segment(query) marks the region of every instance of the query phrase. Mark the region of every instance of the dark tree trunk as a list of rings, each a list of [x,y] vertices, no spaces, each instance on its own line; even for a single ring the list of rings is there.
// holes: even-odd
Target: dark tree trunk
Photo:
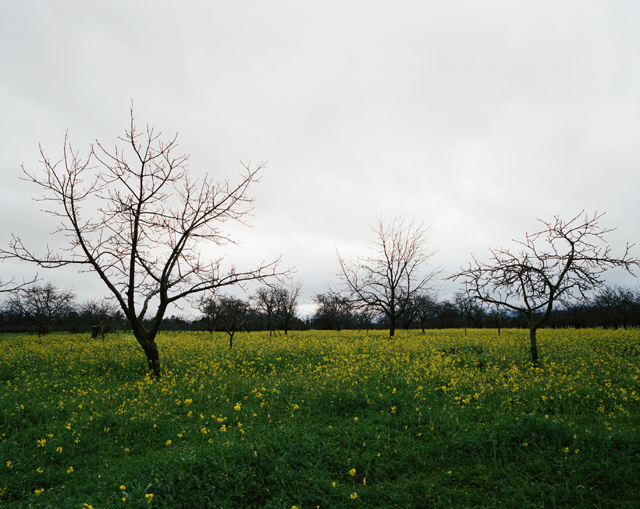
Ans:
[[[535,368],[540,366],[539,362],[536,333],[537,331],[537,326],[530,326],[530,349],[532,358],[532,362]]]
[[[152,374],[156,379],[160,379],[160,365],[159,354],[155,340],[155,334],[149,339],[149,335],[141,331],[134,334],[137,340],[141,346],[146,356],[149,369]]]

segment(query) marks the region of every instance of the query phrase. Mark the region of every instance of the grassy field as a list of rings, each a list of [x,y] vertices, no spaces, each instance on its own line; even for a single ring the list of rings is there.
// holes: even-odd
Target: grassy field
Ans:
[[[303,332],[270,338],[264,333],[237,334],[231,352],[225,335],[202,333],[166,334],[159,338],[164,375],[158,382],[147,378],[143,354],[131,336],[124,335],[92,340],[86,335],[0,335],[0,507],[80,508],[129,507],[329,508],[532,507],[637,507],[640,489],[640,334],[637,330],[539,330],[542,369],[531,368],[526,330],[452,330],[400,332],[391,340],[382,332]]]

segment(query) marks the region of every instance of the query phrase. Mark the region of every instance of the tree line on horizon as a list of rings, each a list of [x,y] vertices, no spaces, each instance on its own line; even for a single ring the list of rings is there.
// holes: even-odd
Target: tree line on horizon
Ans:
[[[364,330],[389,329],[389,317],[370,311],[363,311],[344,293],[330,291],[314,294],[315,311],[307,316],[301,316],[299,308],[299,297],[302,285],[298,283],[257,289],[256,293],[245,298],[223,294],[215,294],[204,297],[197,304],[198,315],[185,317],[172,315],[163,319],[159,330],[176,332],[189,331],[226,332],[232,341],[236,332],[269,331],[271,335],[285,334],[293,330]],[[0,332],[24,332],[44,335],[56,331],[91,334],[104,338],[105,334],[131,330],[129,323],[113,301],[106,299],[77,303],[72,291],[58,288],[49,284],[33,284],[14,292],[0,304]],[[461,292],[448,300],[426,293],[417,295],[403,316],[399,317],[399,328],[405,330],[415,329],[480,328],[528,328],[526,321],[519,313],[509,312],[497,306],[489,306]],[[553,309],[543,328],[581,328],[596,327],[617,329],[640,326],[640,287],[605,286],[588,298]]]

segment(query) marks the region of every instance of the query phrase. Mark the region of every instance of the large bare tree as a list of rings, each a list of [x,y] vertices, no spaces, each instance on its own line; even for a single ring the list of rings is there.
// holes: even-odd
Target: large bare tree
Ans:
[[[388,219],[379,218],[371,228],[376,238],[368,244],[368,253],[347,261],[336,251],[340,269],[339,275],[352,303],[358,308],[386,317],[390,323],[390,336],[394,337],[397,321],[411,308],[414,297],[426,290],[439,271],[435,270],[427,271],[429,260],[434,253],[426,248],[429,237],[428,229],[423,224],[405,223],[402,218]]]
[[[200,179],[191,179],[187,170],[188,156],[175,154],[177,135],[168,141],[162,141],[159,134],[149,127],[143,132],[137,132],[132,109],[130,127],[120,139],[126,147],[108,150],[99,142],[92,146],[85,160],[72,148],[67,135],[64,141],[62,158],[54,163],[40,149],[45,173],[36,175],[25,170],[26,178],[45,190],[42,200],[55,205],[48,212],[62,221],[56,232],[69,238],[69,246],[61,251],[48,250],[41,256],[25,246],[20,238],[14,236],[7,249],[0,250],[0,256],[18,258],[48,268],[76,265],[96,273],[111,292],[131,324],[134,335],[145,353],[153,376],[160,377],[160,361],[155,339],[163,317],[169,305],[209,290],[254,280],[261,281],[282,275],[278,270],[279,259],[261,263],[251,270],[237,270],[233,265],[223,270],[222,257],[206,258],[200,255],[205,246],[219,246],[234,242],[221,228],[229,220],[243,223],[250,211],[251,198],[247,194],[248,188],[259,180],[258,175],[264,163],[253,169],[245,164],[236,183],[215,181],[208,174]],[[151,317],[146,326],[143,320],[152,307]]]
[[[630,256],[631,245],[627,245],[622,258],[613,257],[609,246],[604,239],[605,235],[613,230],[600,227],[599,221],[604,214],[595,214],[590,217],[583,211],[568,222],[556,216],[553,222],[541,221],[544,229],[532,234],[525,234],[525,241],[514,241],[520,247],[518,252],[503,248],[491,251],[492,256],[489,263],[478,262],[474,257],[468,267],[452,275],[450,279],[461,279],[470,295],[481,301],[517,312],[526,318],[530,331],[530,348],[533,365],[539,365],[536,331],[549,317],[556,302],[565,304],[577,297],[586,298],[586,293],[602,286],[604,282],[602,275],[609,267],[620,267],[633,275],[632,269],[639,265],[639,260]]]

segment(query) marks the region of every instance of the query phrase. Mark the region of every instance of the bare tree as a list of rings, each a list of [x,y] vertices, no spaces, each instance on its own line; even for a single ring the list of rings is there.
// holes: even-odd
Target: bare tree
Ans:
[[[508,317],[508,315],[505,309],[499,305],[492,305],[488,312],[488,316],[497,330],[498,335],[500,335],[503,324]]]
[[[619,286],[611,287],[605,286],[594,296],[592,304],[602,319],[602,325],[605,329],[610,326],[617,330],[620,324],[626,329],[628,324],[632,317],[635,309],[637,307],[636,296],[632,289],[624,288]]]
[[[278,323],[278,300],[277,289],[274,287],[264,287],[258,289],[256,293],[251,298],[256,311],[261,314],[264,318],[271,337],[276,331]]]
[[[73,309],[73,304],[75,297],[72,291],[56,289],[50,282],[44,285],[33,285],[15,290],[7,302],[7,307],[13,314],[21,316],[35,327],[39,335],[45,335],[52,331],[55,325],[66,317]]]
[[[215,299],[216,295],[213,291],[211,295],[202,295],[196,307],[203,314],[206,330],[213,334],[217,327],[217,314],[218,310]]]
[[[337,292],[330,290],[326,293],[320,294],[316,294],[314,300],[318,306],[313,320],[322,327],[339,331],[352,325],[354,321],[354,316],[351,303],[348,297]]]
[[[216,325],[220,325],[229,335],[229,349],[233,349],[233,341],[235,333],[243,328],[244,324],[248,320],[250,316],[248,303],[239,298],[227,295],[216,295],[215,293],[202,299],[200,308],[208,317],[209,322],[212,326],[211,332]]]
[[[438,303],[435,297],[427,293],[420,293],[414,296],[412,304],[415,314],[417,317],[423,334],[426,334],[425,328],[425,324],[428,320],[432,320],[437,316],[438,308]]]
[[[485,312],[482,301],[479,302],[474,298],[463,292],[459,292],[454,295],[454,304],[457,309],[464,327],[466,336],[468,323],[471,323],[474,328],[479,328],[485,315]]]
[[[450,277],[450,279],[461,279],[470,295],[484,302],[516,311],[526,318],[530,331],[530,348],[533,364],[539,367],[539,356],[535,332],[550,316],[554,303],[567,304],[570,300],[580,297],[586,299],[586,293],[603,285],[602,273],[609,267],[620,267],[632,274],[633,267],[639,265],[639,260],[631,257],[629,253],[631,246],[627,245],[624,254],[621,258],[612,257],[609,245],[604,241],[604,236],[613,230],[600,227],[599,221],[604,214],[594,214],[591,218],[583,212],[567,222],[556,216],[553,222],[539,221],[545,226],[542,230],[533,234],[526,234],[524,241],[515,241],[521,248],[516,254],[509,249],[491,250],[492,256],[490,263],[482,263],[473,258],[473,263]]]
[[[252,298],[256,310],[262,314],[266,320],[268,328],[270,332],[270,336],[277,330],[282,329],[286,335],[290,327],[291,322],[295,316],[298,304],[298,300],[302,287],[302,283],[298,282],[287,286],[272,286],[264,288],[260,288]]]
[[[292,322],[296,315],[300,293],[302,289],[302,282],[297,282],[287,286],[276,287],[276,311],[278,319],[286,336],[287,334]]]
[[[113,327],[112,322],[114,322],[118,314],[120,307],[111,299],[105,298],[101,300],[89,300],[82,304],[80,312],[90,321],[92,328],[92,337],[95,338],[99,333],[104,341],[105,334],[111,331]]]
[[[357,308],[366,309],[375,314],[384,316],[390,321],[390,337],[394,336],[397,322],[410,308],[413,298],[426,289],[439,271],[424,272],[433,253],[426,249],[425,245],[429,239],[428,230],[423,224],[405,223],[401,217],[390,220],[378,219],[372,228],[376,238],[369,244],[369,253],[348,262],[336,251],[340,269],[339,275],[351,300]]]
[[[44,176],[26,173],[27,179],[45,190],[44,202],[53,202],[56,208],[47,212],[62,220],[57,232],[71,239],[68,248],[62,252],[47,251],[45,255],[37,255],[26,247],[20,238],[14,236],[8,248],[0,251],[3,258],[19,258],[47,268],[75,265],[98,274],[118,303],[132,327],[133,333],[144,351],[153,376],[160,377],[160,359],[155,339],[163,317],[169,305],[207,291],[248,281],[279,277],[278,260],[258,264],[257,268],[241,271],[232,266],[224,271],[221,257],[206,260],[201,257],[201,250],[208,245],[219,246],[235,242],[223,232],[221,225],[230,220],[243,223],[250,212],[248,187],[259,180],[258,175],[264,164],[252,169],[245,165],[237,183],[216,182],[207,175],[201,179],[190,179],[187,169],[188,156],[174,156],[177,136],[165,143],[150,126],[144,133],[137,132],[132,111],[130,127],[121,139],[133,156],[131,164],[120,147],[110,151],[98,142],[92,146],[86,159],[81,159],[65,136],[62,159],[53,163],[40,148],[44,166]],[[156,307],[146,325],[143,320],[151,307]]]

